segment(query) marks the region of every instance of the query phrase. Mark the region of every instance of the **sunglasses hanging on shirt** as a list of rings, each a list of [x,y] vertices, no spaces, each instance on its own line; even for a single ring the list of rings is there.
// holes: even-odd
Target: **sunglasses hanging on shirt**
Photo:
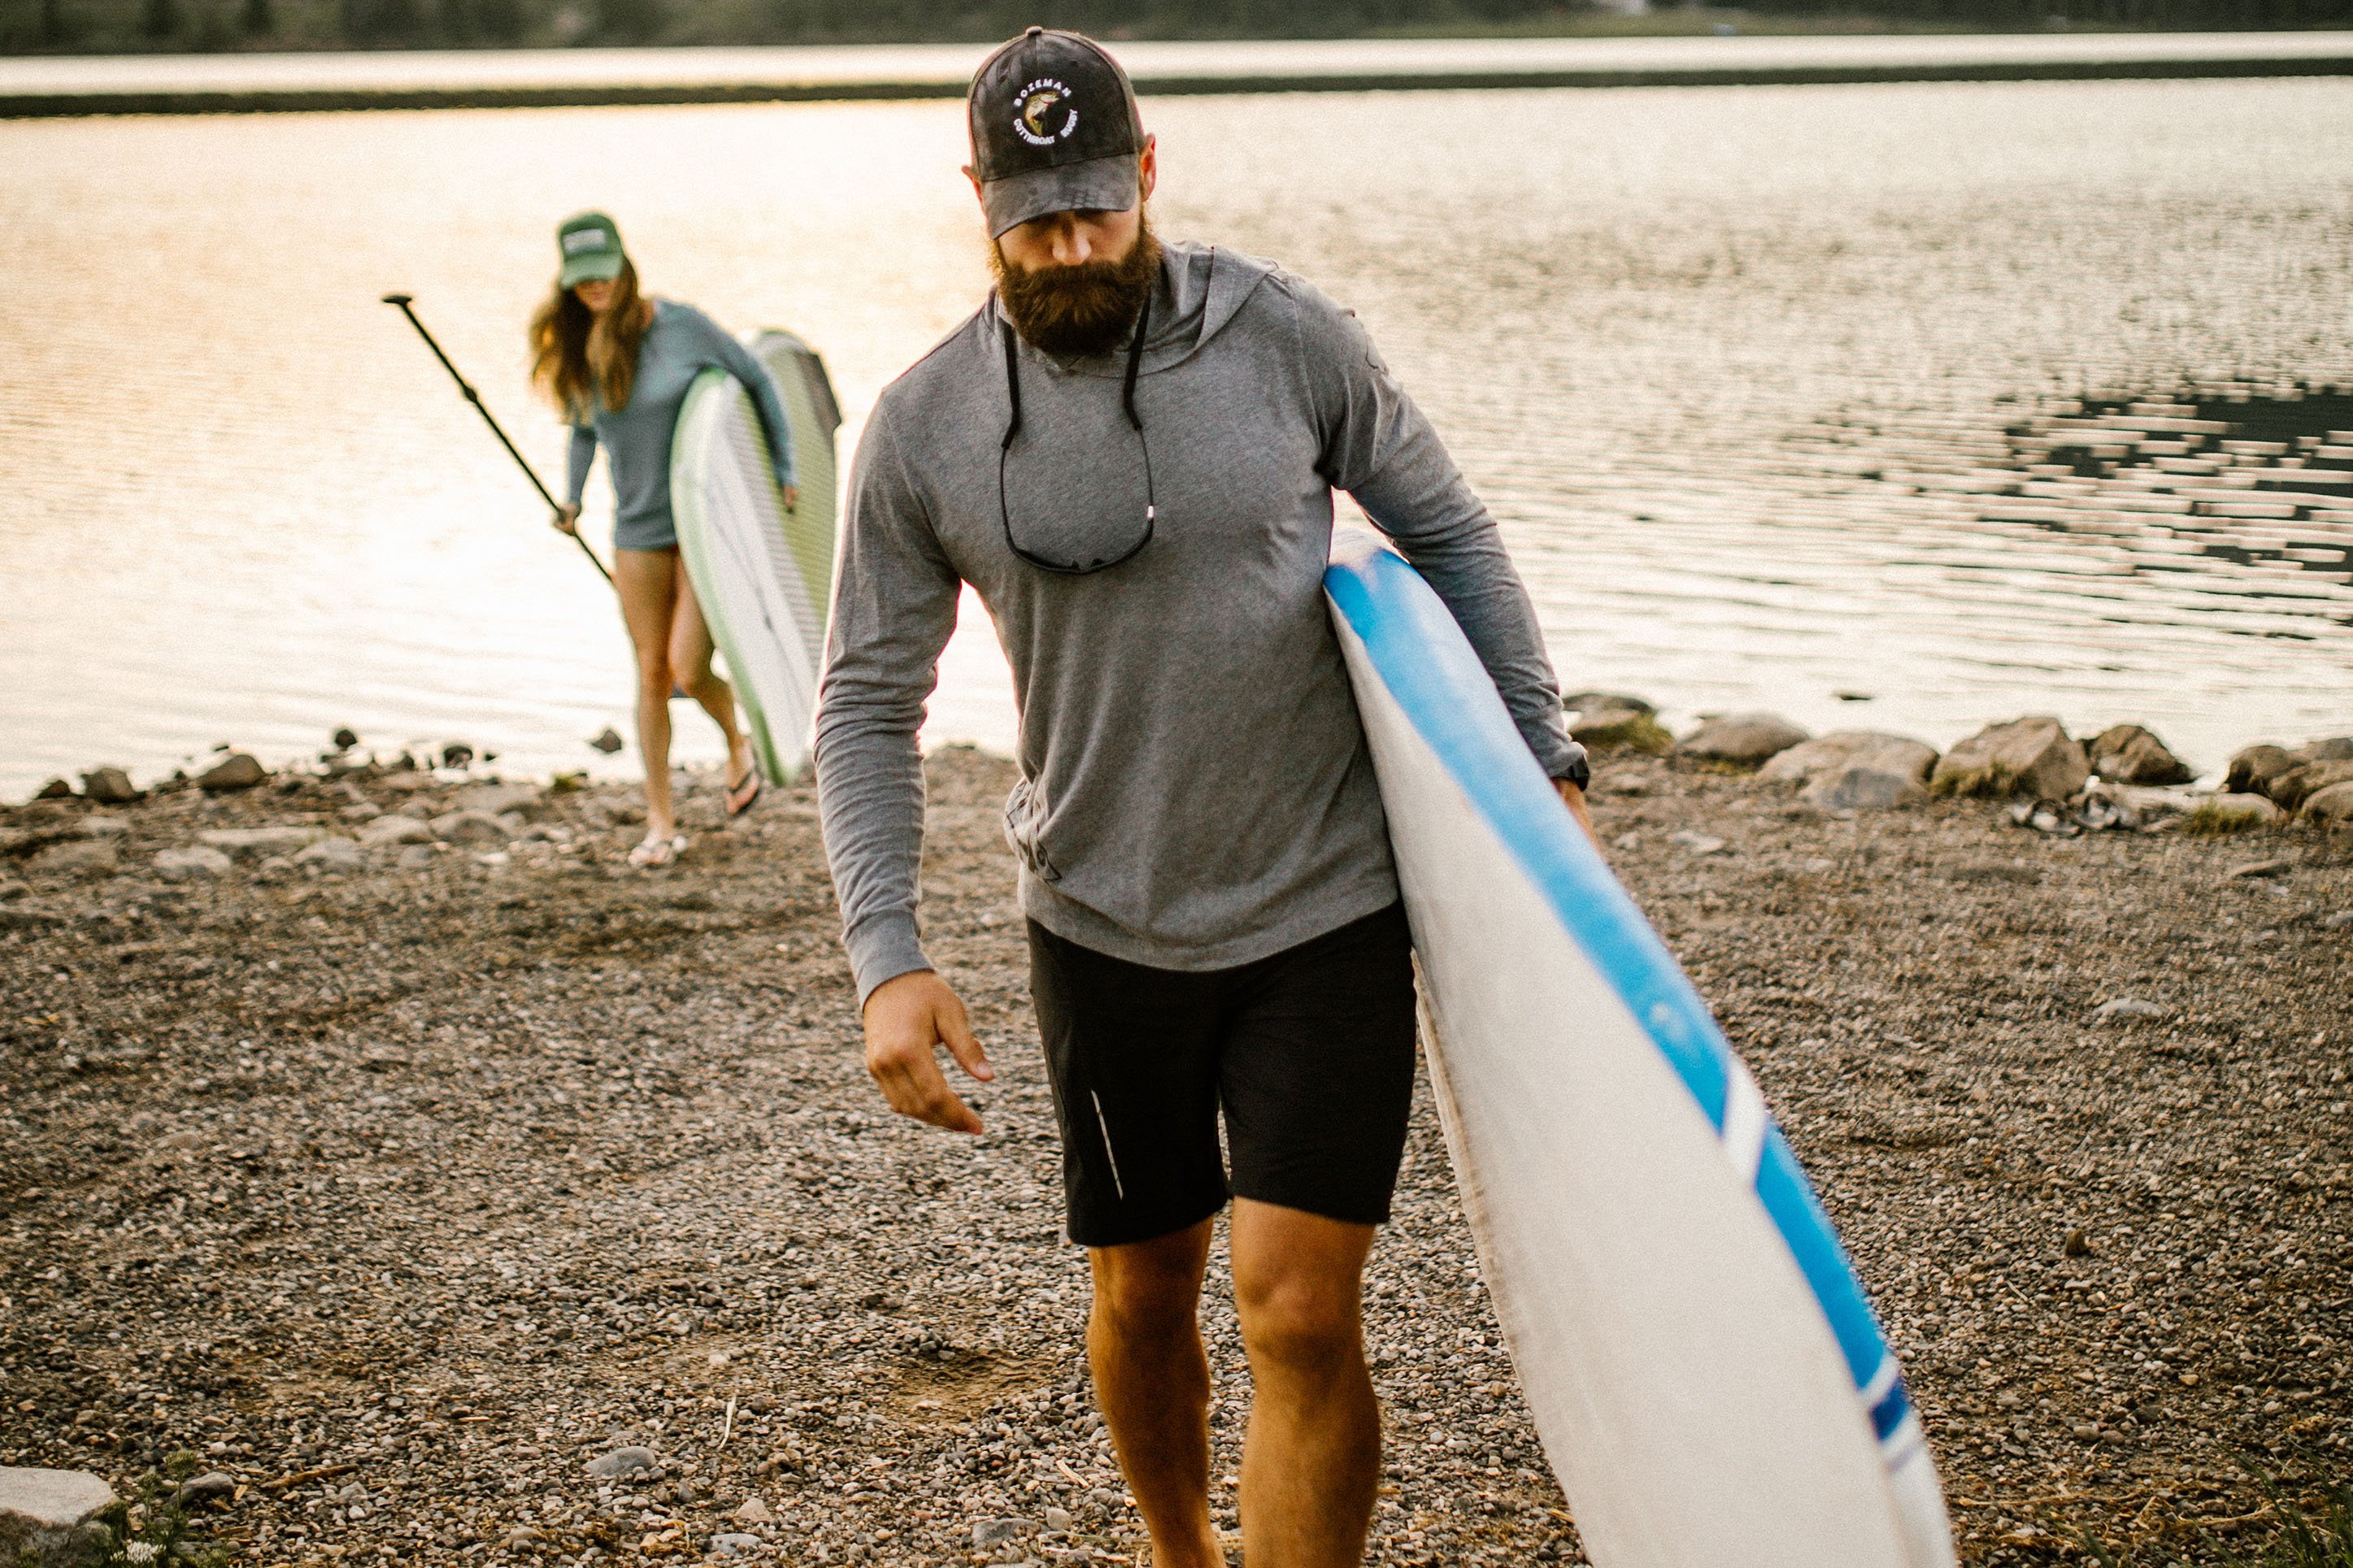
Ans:
[[[1139,312],[1127,356],[1121,400],[1126,422],[1134,431],[1143,458],[1145,495],[1140,534],[1115,552],[1083,562],[1059,559],[1026,549],[1016,536],[1008,501],[1007,468],[1012,447],[1022,430],[1022,408],[1015,331],[1008,321],[1000,322],[1010,412],[1010,419],[1000,443],[999,479],[1000,519],[1007,544],[1018,559],[1039,569],[1062,575],[1088,575],[1125,563],[1150,542],[1155,531],[1156,510],[1149,451],[1135,403],[1135,391],[1149,321],[1151,300],[1147,292]]]

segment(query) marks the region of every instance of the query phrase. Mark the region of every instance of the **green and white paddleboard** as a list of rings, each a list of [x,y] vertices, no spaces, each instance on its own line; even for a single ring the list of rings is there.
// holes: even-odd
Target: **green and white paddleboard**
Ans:
[[[751,395],[734,377],[716,368],[704,370],[689,390],[675,427],[671,462],[671,500],[682,560],[714,643],[728,667],[764,775],[778,784],[794,781],[808,760],[832,581],[837,500],[835,436],[841,416],[818,354],[792,333],[765,329],[746,335],[746,346],[772,374],[791,428],[798,495],[797,509],[786,510]]]

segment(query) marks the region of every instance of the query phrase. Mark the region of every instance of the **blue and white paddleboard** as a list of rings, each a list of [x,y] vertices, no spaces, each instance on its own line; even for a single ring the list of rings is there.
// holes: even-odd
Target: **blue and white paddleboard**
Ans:
[[[1897,1367],[1827,1217],[1750,1079],[1682,970],[1556,796],[1445,605],[1409,564],[1368,534],[1350,530],[1339,539],[1324,584],[1379,780],[1420,970],[1425,1047],[1455,1171],[1498,1315],[1538,1427],[1593,1563],[1604,1568],[1941,1568],[1956,1561],[1940,1485]]]

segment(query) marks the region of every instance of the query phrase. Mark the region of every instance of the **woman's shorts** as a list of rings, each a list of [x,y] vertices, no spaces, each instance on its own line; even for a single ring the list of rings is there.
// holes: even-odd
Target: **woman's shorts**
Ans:
[[[616,523],[614,547],[617,551],[664,552],[677,549],[678,542],[673,521],[667,515],[653,518],[623,520]]]
[[[1029,921],[1032,990],[1060,1122],[1070,1237],[1082,1246],[1113,1246],[1175,1233],[1215,1214],[1231,1194],[1360,1225],[1385,1222],[1406,1138],[1415,1065],[1416,1015],[1409,928],[1400,903],[1248,965],[1209,972],[1174,972],[1121,961],[1073,943]]]

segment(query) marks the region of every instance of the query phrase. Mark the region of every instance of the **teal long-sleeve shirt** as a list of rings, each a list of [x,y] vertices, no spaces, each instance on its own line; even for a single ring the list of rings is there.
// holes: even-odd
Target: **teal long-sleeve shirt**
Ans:
[[[701,370],[715,366],[728,372],[749,389],[773,458],[776,481],[785,488],[796,484],[791,434],[777,391],[767,371],[739,342],[692,305],[657,299],[654,318],[640,342],[635,377],[627,406],[616,412],[597,404],[589,421],[574,420],[568,466],[568,500],[576,508],[583,498],[597,446],[604,445],[616,497],[616,549],[661,551],[677,543],[669,488],[673,432],[685,396]]]

